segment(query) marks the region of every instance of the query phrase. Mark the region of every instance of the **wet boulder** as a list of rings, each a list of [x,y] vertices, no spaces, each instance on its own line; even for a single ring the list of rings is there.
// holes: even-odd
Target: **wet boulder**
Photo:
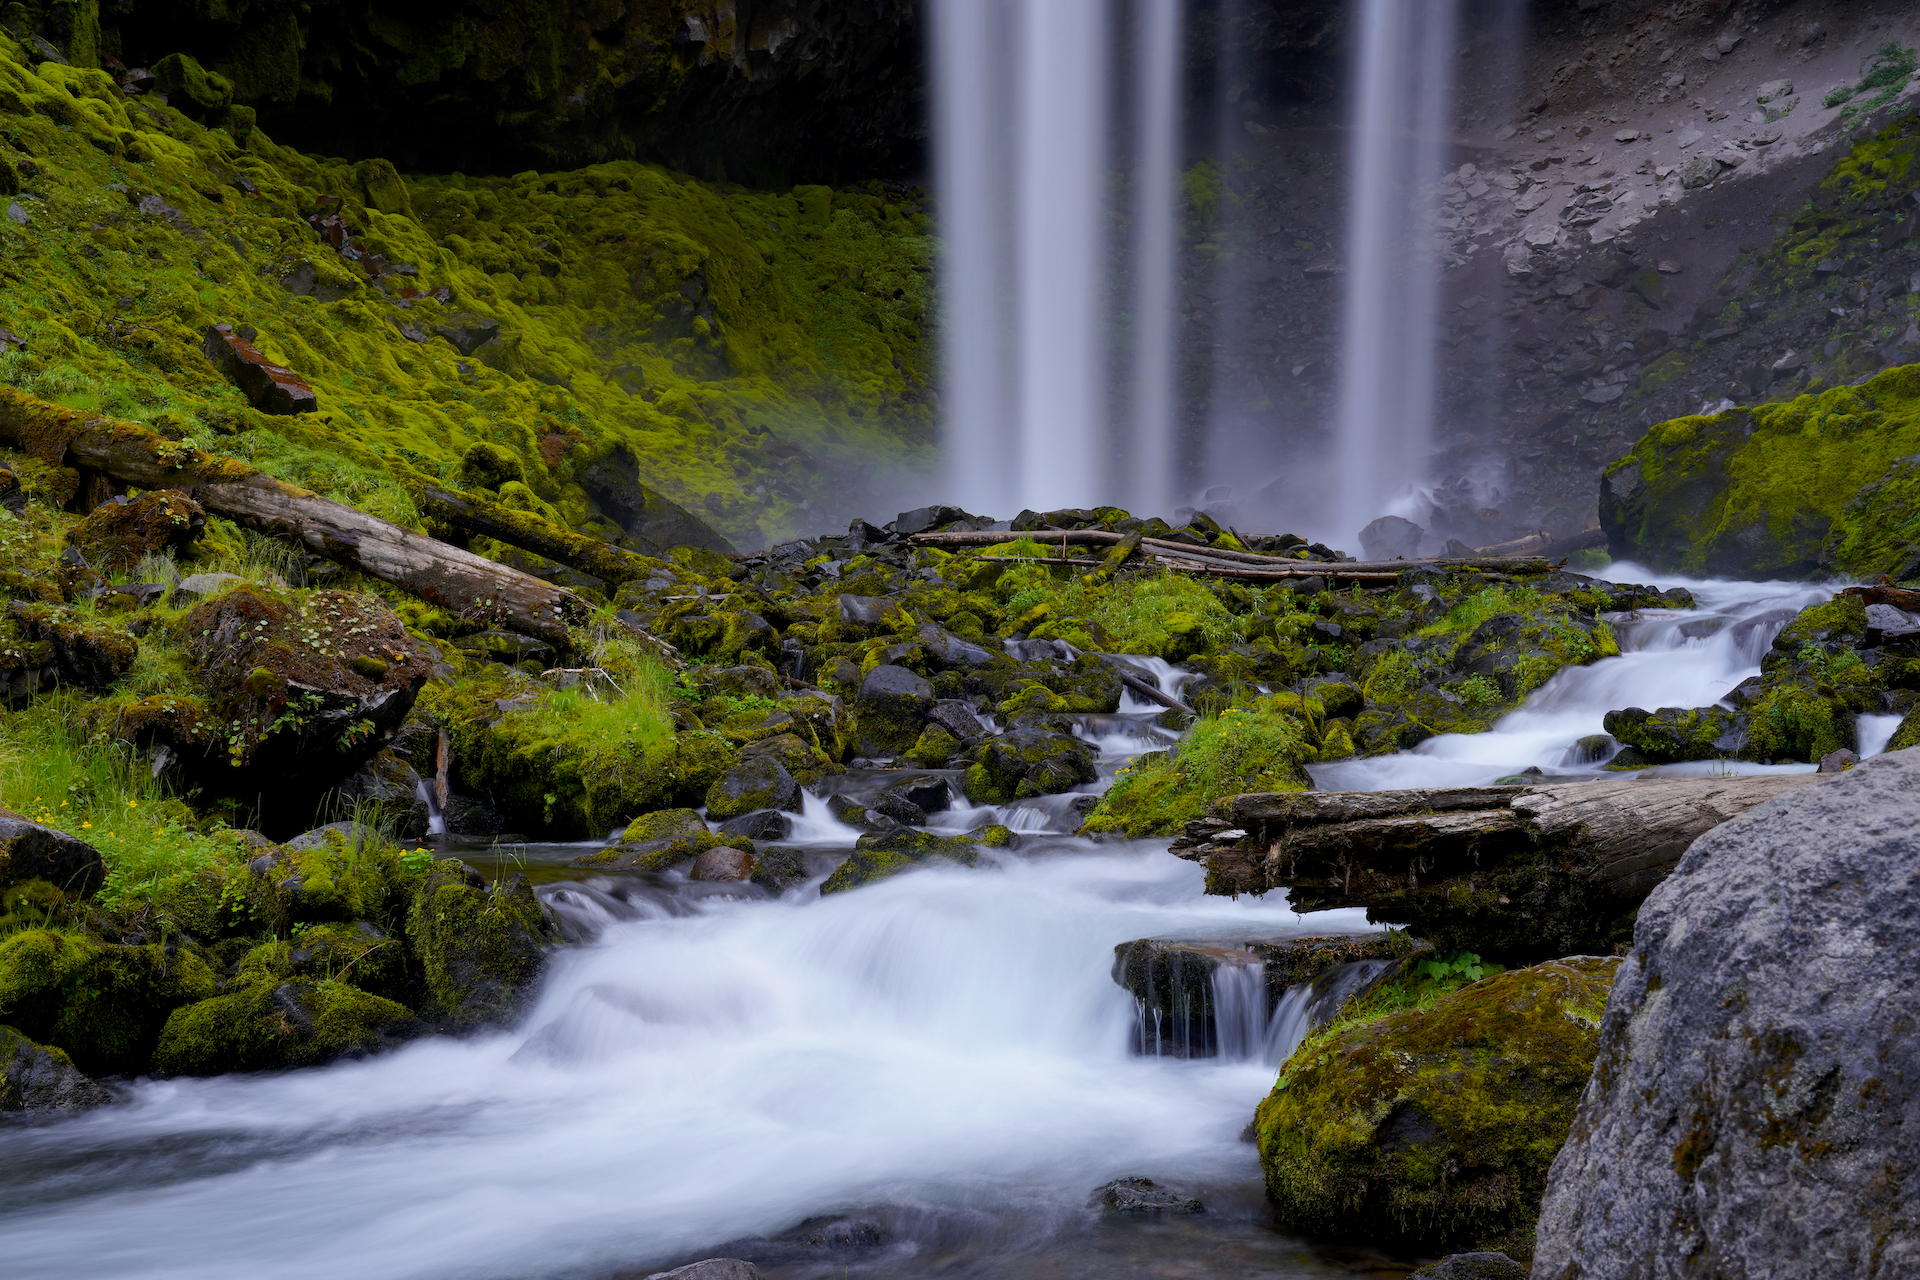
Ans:
[[[771,809],[798,812],[801,804],[801,790],[794,778],[777,760],[763,756],[743,759],[711,786],[706,797],[708,815],[715,820],[725,820],[758,810]]]
[[[773,760],[804,784],[838,768],[828,757],[826,753],[792,732],[773,735],[748,744],[740,750],[741,760],[764,758]]]
[[[185,551],[205,530],[205,512],[197,502],[174,490],[153,490],[130,499],[114,498],[94,509],[70,532],[70,539],[87,557],[90,563],[109,573],[130,573],[146,554]]]
[[[646,555],[661,555],[671,548],[685,546],[727,555],[734,555],[734,548],[707,524],[640,481],[640,461],[626,445],[614,443],[577,470],[579,482],[603,512],[625,531],[625,545]]]
[[[1384,1241],[1428,1253],[1463,1247],[1520,1247],[1530,1234],[1551,1163],[1565,1136],[1598,1051],[1600,1018],[1620,960],[1575,956],[1482,979],[1422,1007],[1354,1019],[1307,1038],[1287,1061],[1256,1117],[1257,1140],[1270,1198],[1281,1221],[1315,1234]]]
[[[695,810],[683,808],[660,810],[634,818],[624,830],[621,838],[623,842],[631,843],[707,833],[707,826]]]
[[[529,885],[517,875],[490,886],[456,860],[444,859],[432,866],[416,894],[406,920],[406,937],[423,970],[428,1000],[424,1008],[455,1027],[508,1024],[517,1013],[544,969],[545,949],[555,935]]]
[[[697,857],[689,873],[689,880],[704,882],[736,882],[748,880],[754,871],[757,859],[751,851],[720,845],[708,850]]]
[[[1094,1196],[1094,1205],[1111,1213],[1129,1217],[1152,1217],[1194,1215],[1206,1212],[1201,1200],[1163,1185],[1148,1177],[1134,1176],[1118,1179],[1098,1189]]]
[[[1647,761],[1658,763],[1738,757],[1747,744],[1746,716],[1719,706],[1692,709],[1665,707],[1652,712],[1633,707],[1607,713],[1602,723],[1608,735],[1640,752]]]
[[[861,755],[869,757],[893,756],[905,752],[919,739],[934,704],[933,687],[927,680],[904,667],[883,664],[873,668],[862,682],[854,709],[856,748]]]
[[[814,872],[809,868],[806,851],[797,848],[774,845],[760,847],[756,850],[750,878],[754,884],[772,893],[779,894],[808,880]]]
[[[719,833],[724,836],[742,836],[754,841],[774,841],[785,839],[791,833],[792,821],[789,815],[777,810],[760,810],[727,820],[720,825]]]
[[[392,831],[397,838],[411,840],[427,835],[431,816],[429,805],[423,796],[420,776],[409,763],[390,750],[383,750],[341,781],[336,791],[340,804],[356,812],[361,812]]]
[[[703,829],[696,833],[687,833],[619,844],[597,852],[576,857],[567,864],[579,868],[613,871],[663,872],[692,862],[706,852],[722,845],[752,845],[750,836],[728,832],[716,835]]]
[[[164,1074],[196,1076],[317,1065],[344,1057],[360,1056],[399,1044],[425,1030],[406,1007],[339,980],[231,984],[221,995],[175,1009],[168,1019],[154,1054],[155,1067]]]
[[[0,940],[0,1004],[11,1027],[36,1042],[64,1050],[79,1069],[93,1076],[144,1071],[172,1009],[215,995],[215,977],[207,965],[192,953],[172,946],[107,944],[46,930],[26,930]]]
[[[43,880],[71,894],[84,896],[95,892],[104,881],[105,870],[99,853],[92,846],[64,832],[28,820],[4,809],[0,809],[0,890],[31,880]]]
[[[960,837],[939,836],[922,830],[899,827],[863,835],[857,841],[855,851],[821,886],[822,895],[859,887],[923,865],[942,863],[970,867],[978,865],[981,847],[1013,847],[1018,840],[1005,826],[989,825],[975,829]]]
[[[110,1103],[113,1099],[108,1090],[81,1072],[63,1050],[38,1044],[8,1025],[0,1025],[0,1113],[72,1112]]]
[[[752,1263],[737,1259],[716,1258],[704,1260],[665,1272],[653,1273],[644,1280],[766,1280],[764,1272]]]
[[[914,641],[926,654],[931,663],[938,669],[967,671],[1008,664],[1009,660],[1004,654],[998,654],[967,641],[936,625],[928,624],[915,633]]]
[[[307,924],[398,919],[405,910],[415,882],[398,849],[375,828],[348,820],[300,834],[281,846],[263,851],[248,863],[251,876],[269,891],[271,902],[255,899],[254,908],[272,928],[291,923]]]
[[[1910,1272],[1920,1228],[1912,1186],[1920,1165],[1914,1083],[1920,1076],[1920,985],[1920,841],[1913,820],[1920,751],[1890,753],[1749,810],[1701,836],[1639,911],[1633,944],[1606,1008],[1595,1070],[1554,1170],[1539,1221],[1534,1273],[1541,1276],[1745,1275],[1797,1280]]]
[[[1097,780],[1093,748],[1070,733],[1038,726],[1021,726],[987,740],[979,749],[979,760],[967,770],[964,786],[968,798],[976,803],[1004,804],[1018,798],[1060,793]]]

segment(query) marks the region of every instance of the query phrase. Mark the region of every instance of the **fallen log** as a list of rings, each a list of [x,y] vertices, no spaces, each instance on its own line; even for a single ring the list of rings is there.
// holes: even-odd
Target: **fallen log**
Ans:
[[[1605,953],[1628,943],[1640,903],[1669,873],[1696,836],[1752,806],[1830,775],[1798,774],[1703,778],[1625,778],[1544,786],[1429,789],[1367,793],[1250,794],[1223,798],[1171,846],[1175,855],[1206,863],[1208,893],[1233,895],[1283,889],[1298,912],[1364,906],[1371,922],[1403,925],[1443,950],[1467,950],[1524,961],[1566,954]]]
[[[1555,562],[1543,556],[1481,556],[1360,562],[1354,561],[1329,562],[1300,560],[1285,556],[1227,550],[1160,539],[1143,538],[1137,543],[1142,552],[1182,557],[1199,562],[1214,561],[1233,568],[1285,569],[1302,576],[1344,576],[1361,573],[1397,574],[1420,567],[1519,573],[1546,573],[1555,567]],[[1009,531],[937,532],[912,535],[913,543],[932,546],[983,547],[1026,540],[1038,541],[1045,545],[1114,545],[1131,536],[1103,530],[1082,530],[1015,533]]]
[[[554,524],[537,515],[479,497],[431,487],[422,488],[417,499],[422,513],[445,524],[524,549],[606,582],[610,586],[649,575],[659,562]]]
[[[572,592],[276,479],[244,463],[184,446],[139,426],[48,404],[10,389],[0,387],[0,442],[52,463],[94,471],[126,486],[183,491],[207,510],[255,530],[298,543],[315,554],[404,589],[431,604],[563,646],[568,643],[567,624],[585,620],[588,607]]]

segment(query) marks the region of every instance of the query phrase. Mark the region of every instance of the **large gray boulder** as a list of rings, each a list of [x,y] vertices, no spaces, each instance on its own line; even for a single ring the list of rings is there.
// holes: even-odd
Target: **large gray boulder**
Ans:
[[[1545,1194],[1532,1275],[1539,1280],[1764,1276],[1777,1280],[1920,1274],[1920,913],[1920,747],[1881,756],[1817,786],[1797,790],[1755,807],[1700,837],[1640,911],[1633,949],[1610,993],[1596,1065]]]

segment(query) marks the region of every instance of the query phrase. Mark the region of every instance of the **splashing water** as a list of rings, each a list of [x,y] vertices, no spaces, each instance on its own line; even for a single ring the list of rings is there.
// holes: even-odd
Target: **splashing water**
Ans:
[[[1800,609],[1831,597],[1830,588],[1785,582],[1745,583],[1664,578],[1641,566],[1619,563],[1608,572],[1615,581],[1687,587],[1700,607],[1693,610],[1653,610],[1612,618],[1622,655],[1561,671],[1483,734],[1437,736],[1404,753],[1308,766],[1317,786],[1327,790],[1366,790],[1488,784],[1531,766],[1557,776],[1600,776],[1601,760],[1581,761],[1575,747],[1581,738],[1604,733],[1603,718],[1610,709],[1711,706],[1746,678],[1756,675],[1770,643]],[[1736,761],[1709,761],[1659,767],[1663,774],[1805,771],[1806,765],[1767,766]]]

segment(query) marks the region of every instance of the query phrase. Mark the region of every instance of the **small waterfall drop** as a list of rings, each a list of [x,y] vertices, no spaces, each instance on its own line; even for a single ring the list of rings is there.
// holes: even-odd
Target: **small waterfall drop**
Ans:
[[[1356,71],[1338,417],[1336,536],[1347,540],[1423,477],[1432,428],[1437,340],[1438,270],[1432,209],[1412,196],[1415,186],[1436,176],[1442,163],[1451,105],[1452,50],[1458,0],[1362,0]]]

